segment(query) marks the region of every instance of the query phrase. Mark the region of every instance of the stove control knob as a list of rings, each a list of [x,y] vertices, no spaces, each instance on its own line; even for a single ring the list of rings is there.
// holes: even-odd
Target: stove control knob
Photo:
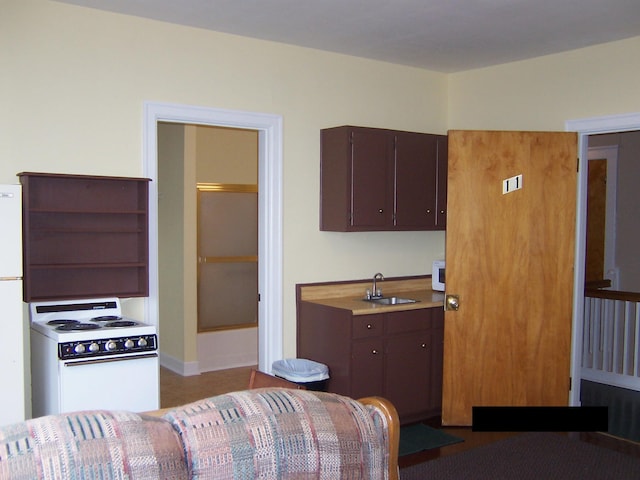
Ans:
[[[113,340],[109,340],[105,345],[105,349],[108,351],[112,351],[116,349],[117,348],[117,344]]]
[[[125,348],[128,349],[133,348],[135,344],[131,339],[127,339],[124,344]]]
[[[140,337],[138,341],[138,346],[143,347],[147,346],[147,341],[144,337]]]
[[[85,347],[83,344],[79,344],[74,347],[74,352],[78,354],[81,354],[85,352]]]
[[[99,351],[100,348],[98,344],[94,342],[92,342],[89,346],[89,351],[91,352],[95,352]]]

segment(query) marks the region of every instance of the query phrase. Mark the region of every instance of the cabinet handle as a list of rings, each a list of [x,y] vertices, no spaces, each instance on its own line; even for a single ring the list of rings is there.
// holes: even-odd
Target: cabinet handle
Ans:
[[[374,355],[377,355],[378,353],[379,352],[375,349],[373,349],[371,353]]]
[[[441,209],[440,214],[444,214],[445,212],[446,211],[442,210]]]
[[[426,344],[424,343],[423,342],[420,346],[422,347],[420,348],[424,348],[422,349],[426,348]]]
[[[432,213],[431,212],[431,209],[427,209],[426,212],[428,214]]]
[[[367,324],[366,328],[368,329],[372,329],[373,328],[371,324]]]
[[[383,209],[379,209],[378,211],[379,213],[383,213],[385,211]]]

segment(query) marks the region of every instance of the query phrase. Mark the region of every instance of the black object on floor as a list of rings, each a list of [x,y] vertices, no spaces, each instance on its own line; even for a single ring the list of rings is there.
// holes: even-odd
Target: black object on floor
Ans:
[[[441,447],[461,442],[465,440],[442,431],[423,424],[413,424],[415,425],[403,426],[400,430],[400,437],[399,456],[402,456],[422,451]]]

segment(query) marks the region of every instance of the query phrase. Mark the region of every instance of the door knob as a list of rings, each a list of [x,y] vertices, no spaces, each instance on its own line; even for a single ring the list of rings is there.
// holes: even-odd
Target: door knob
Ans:
[[[445,300],[445,310],[450,311],[457,311],[459,308],[459,296],[457,295],[446,295]]]

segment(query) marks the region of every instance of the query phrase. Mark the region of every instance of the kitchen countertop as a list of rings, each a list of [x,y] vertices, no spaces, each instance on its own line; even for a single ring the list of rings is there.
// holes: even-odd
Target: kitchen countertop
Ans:
[[[367,289],[371,287],[371,281],[337,282],[335,284],[307,285],[301,288],[300,300],[332,307],[349,310],[355,315],[363,315],[383,313],[388,312],[442,307],[444,300],[444,292],[440,292],[431,290],[431,277],[413,277],[408,279],[396,278],[378,282],[378,286],[382,291],[384,297],[390,297],[395,296],[417,300],[416,303],[389,305],[383,305],[363,300]]]

